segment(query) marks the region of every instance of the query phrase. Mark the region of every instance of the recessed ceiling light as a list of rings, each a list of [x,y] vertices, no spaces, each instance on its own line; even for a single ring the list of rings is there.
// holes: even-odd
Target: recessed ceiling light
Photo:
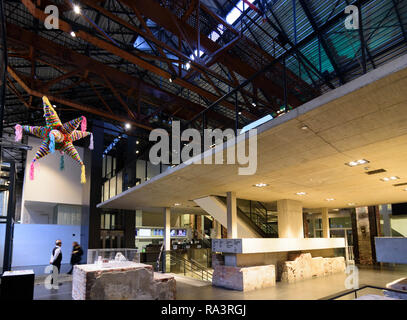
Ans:
[[[180,206],[182,204],[178,203],[174,203],[174,206]]]
[[[76,33],[73,31],[71,31],[70,34],[72,37],[76,37]]]
[[[268,186],[268,184],[264,183],[258,183],[252,186],[256,187],[260,187],[259,188]]]
[[[390,176],[392,177],[387,177],[380,179],[385,182],[390,181],[392,181],[400,179],[399,177],[395,176]]]
[[[139,144],[140,143],[138,139],[136,142],[136,144]]]
[[[365,159],[361,159],[359,160],[351,161],[345,164],[352,167],[364,164],[369,163],[369,161]]]
[[[356,204],[354,203],[348,203],[348,206],[354,206]]]
[[[302,125],[301,128],[302,130],[306,130],[310,128],[306,125]]]
[[[74,4],[73,9],[76,14],[80,14],[81,10],[79,6],[77,5],[75,5]]]
[[[125,124],[125,129],[130,129],[131,127],[132,126],[128,123]]]
[[[239,110],[238,115],[241,115],[243,113],[240,111]]]
[[[257,106],[255,102],[252,102],[252,106],[255,107]]]
[[[139,154],[139,150],[136,150],[136,154]]]
[[[334,201],[336,199],[332,198],[327,198],[326,201]]]
[[[308,193],[304,192],[297,192],[296,195],[300,195],[301,196],[302,195],[306,195]]]

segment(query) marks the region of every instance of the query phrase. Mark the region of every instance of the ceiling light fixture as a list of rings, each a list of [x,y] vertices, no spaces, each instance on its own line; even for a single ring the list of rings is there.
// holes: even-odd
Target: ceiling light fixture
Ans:
[[[297,192],[296,195],[302,196],[300,195],[305,195],[308,193],[304,192]]]
[[[136,140],[136,144],[138,145],[140,143],[139,140]]]
[[[252,106],[255,107],[257,106],[255,102],[252,102]]]
[[[392,177],[387,177],[380,179],[385,182],[390,181],[392,181],[400,179],[399,177],[395,176],[390,176]]]
[[[182,204],[178,203],[174,203],[174,206],[180,206]]]
[[[332,198],[327,198],[326,201],[334,201],[336,199]]]
[[[76,37],[76,33],[73,31],[71,31],[70,34],[72,37]]]
[[[351,161],[347,163],[344,163],[347,165],[351,167],[353,167],[364,164],[369,163],[369,161],[365,159],[359,159],[361,160]]]
[[[174,80],[175,82],[176,76],[175,75],[171,75],[169,79],[169,81],[171,84]]]
[[[186,70],[189,70],[191,66],[190,62],[188,61],[185,65]]]
[[[76,14],[80,14],[81,12],[81,10],[79,6],[78,5],[74,5],[73,8],[73,9]]]
[[[268,184],[264,183],[258,183],[252,186],[256,187],[260,187],[259,188],[268,186]]]
[[[356,204],[354,203],[348,203],[348,206],[354,206]]]
[[[127,130],[131,128],[131,125],[128,123],[125,124],[125,129]]]

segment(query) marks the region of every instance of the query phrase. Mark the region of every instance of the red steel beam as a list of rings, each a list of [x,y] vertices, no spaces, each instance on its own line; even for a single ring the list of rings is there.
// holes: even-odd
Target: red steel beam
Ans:
[[[195,44],[197,46],[196,28],[182,21],[174,15],[172,11],[162,6],[157,1],[133,0],[118,0],[126,5],[130,8],[136,7],[142,14],[169,31],[175,35],[179,33],[179,27],[182,26],[182,32],[191,44]],[[249,78],[258,71],[243,61],[239,58],[228,53],[224,52],[222,56],[222,63],[228,66],[233,70],[245,78]],[[262,74],[253,81],[257,87],[262,89],[267,96],[269,93],[282,99],[284,98],[283,88],[273,82]],[[208,53],[216,52],[221,46],[207,37],[207,36],[201,33],[200,42],[200,46]],[[293,95],[288,95],[288,102],[290,105],[297,106],[301,105],[302,103],[298,98]]]
[[[105,50],[128,61],[137,65],[166,79],[170,79],[172,75],[168,72],[141,59],[133,54],[121,49],[110,43],[91,35],[84,31],[80,30],[76,32],[76,37],[80,38],[97,47]],[[220,97],[208,91],[181,78],[177,77],[173,82],[202,96],[213,102],[219,99]],[[38,9],[32,1],[28,0],[20,0],[34,17],[44,22],[47,16],[42,10]],[[59,21],[59,29],[69,34],[72,30],[71,25],[60,18]],[[220,104],[234,111],[234,104],[227,101],[222,101]],[[246,117],[253,120],[258,118],[254,115],[246,111],[242,111],[242,114]],[[149,0],[148,4],[150,4]]]

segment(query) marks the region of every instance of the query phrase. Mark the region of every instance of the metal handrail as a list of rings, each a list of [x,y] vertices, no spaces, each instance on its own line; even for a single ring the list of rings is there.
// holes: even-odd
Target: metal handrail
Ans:
[[[212,273],[203,266],[198,263],[194,261],[188,260],[184,258],[173,252],[168,251],[168,255],[167,253],[166,256],[169,256],[171,262],[171,259],[176,261],[177,262],[183,263],[184,269],[184,275],[186,275],[186,271],[198,276],[203,280],[209,281],[212,280]],[[189,263],[189,268],[187,267],[187,263]]]
[[[334,300],[339,298],[353,293],[355,294],[355,298],[357,298],[357,292],[364,289],[369,288],[378,290],[382,290],[394,292],[403,294],[407,295],[407,291],[400,290],[388,288],[378,287],[380,286],[368,285],[362,285],[362,286],[356,289],[351,289],[342,291],[339,293],[332,295],[319,299],[320,300]]]

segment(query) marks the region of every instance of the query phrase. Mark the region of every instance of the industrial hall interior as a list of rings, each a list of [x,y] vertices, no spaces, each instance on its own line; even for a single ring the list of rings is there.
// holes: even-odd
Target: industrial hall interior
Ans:
[[[407,0],[0,0],[0,300],[180,300],[211,301],[279,300],[407,300]]]

